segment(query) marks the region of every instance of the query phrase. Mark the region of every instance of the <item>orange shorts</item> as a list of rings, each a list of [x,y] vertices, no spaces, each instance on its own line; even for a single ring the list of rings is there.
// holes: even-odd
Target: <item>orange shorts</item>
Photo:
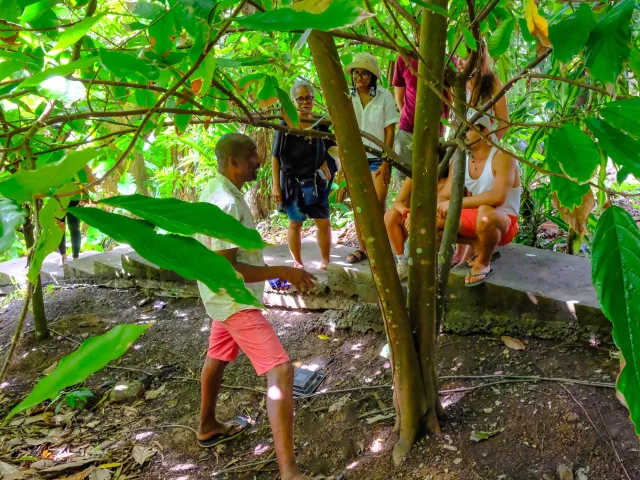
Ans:
[[[289,358],[272,327],[264,316],[261,310],[252,309],[240,311],[223,321],[213,320],[209,340],[208,357],[219,360],[229,362],[235,360],[240,349],[247,355],[258,375],[262,375],[278,365],[288,362]]]
[[[462,209],[459,230],[460,235],[467,237],[475,238],[477,237],[476,230],[478,211],[478,209]],[[512,242],[519,231],[518,216],[508,215],[511,221],[508,231],[503,235],[498,246],[503,246]]]

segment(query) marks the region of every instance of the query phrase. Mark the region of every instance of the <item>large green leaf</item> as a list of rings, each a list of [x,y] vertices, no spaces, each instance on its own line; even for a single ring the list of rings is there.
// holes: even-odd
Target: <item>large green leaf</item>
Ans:
[[[143,195],[136,194],[134,195],[113,197],[102,200],[101,203],[124,209],[150,222],[167,231],[188,236],[192,236],[198,233],[213,237],[231,243],[245,249],[262,249],[268,246],[257,231],[246,227],[233,217],[222,211],[218,206],[205,202],[192,203],[172,198],[161,199],[153,198]]]
[[[25,65],[21,62],[17,60],[11,60],[7,61],[3,61],[0,65],[0,82],[6,78],[11,76],[15,73],[25,68]]]
[[[624,131],[637,138],[640,139],[640,98],[635,98],[612,102],[605,105],[600,111],[601,116],[612,126]]]
[[[52,77],[59,76],[67,76],[75,71],[87,68],[91,66],[99,60],[99,56],[90,56],[67,64],[61,65],[44,70],[33,75],[24,80],[20,85],[21,88],[31,87],[37,85],[46,80]]]
[[[589,4],[585,3],[581,3],[579,8],[571,15],[559,22],[549,27],[549,38],[553,46],[554,55],[561,61],[566,63],[570,62],[573,58],[585,45],[591,32],[595,26],[596,22]]]
[[[556,194],[561,205],[568,208],[571,211],[582,204],[584,196],[590,188],[589,184],[579,184],[565,177],[551,176],[550,181],[551,189]],[[546,160],[548,169],[555,173],[564,174],[558,162],[554,157],[547,155]]]
[[[60,100],[66,104],[70,104],[78,101],[86,99],[86,88],[82,82],[71,80],[61,76],[58,76],[49,78],[41,83],[37,89],[39,93],[49,100]]]
[[[52,7],[60,2],[60,0],[42,0],[26,6],[19,20],[24,23],[29,23],[37,19],[48,11]]]
[[[357,3],[350,0],[303,0],[292,5],[265,12],[257,13],[247,16],[236,18],[236,22],[250,29],[267,32],[278,31],[305,30],[311,28],[324,31],[352,26],[371,16],[371,15],[360,8]]]
[[[69,208],[70,212],[81,220],[108,235],[118,242],[128,244],[142,257],[160,267],[173,271],[186,278],[200,281],[214,292],[224,291],[240,304],[251,305],[261,308],[262,305],[245,286],[243,278],[224,257],[213,252],[193,238],[171,234],[162,235],[155,232],[155,226],[146,221],[133,219],[94,208]]]
[[[185,131],[192,119],[193,115],[189,114],[175,114],[174,119],[174,124],[176,131],[177,135],[182,135]],[[192,106],[189,104],[183,104],[177,108],[184,110],[189,110]]]
[[[163,56],[173,48],[176,39],[175,22],[172,11],[161,11],[149,28],[148,31],[148,37],[153,49],[158,55]]]
[[[117,78],[137,78],[141,76],[149,80],[156,80],[159,76],[159,71],[157,67],[133,55],[124,52],[102,49],[100,49],[100,61],[102,66],[113,73]]]
[[[636,4],[636,0],[623,0],[614,6],[598,21],[590,35],[585,48],[585,64],[594,78],[605,83],[614,83],[622,70],[623,64],[629,58],[630,50],[629,43],[631,39],[630,27],[629,23]]]
[[[4,420],[3,425],[6,425],[9,420],[18,413],[25,410],[38,405],[45,400],[54,398],[61,390],[84,381],[88,376],[104,368],[108,363],[124,354],[127,350],[152,324],[150,323],[141,325],[137,324],[118,325],[102,335],[85,340],[73,353],[61,359],[54,371],[39,381],[31,392],[20,404],[13,408]]]
[[[87,34],[108,12],[104,12],[99,14],[85,19],[65,30],[63,34],[59,37],[58,41],[54,47],[49,53],[49,55],[53,56],[57,55],[66,48],[79,40]]]
[[[129,10],[136,16],[144,18],[151,19],[160,13],[163,9],[159,4],[138,0],[137,2],[127,2]]]
[[[624,209],[614,206],[606,210],[599,219],[591,246],[592,262],[592,279],[603,313],[613,324],[613,340],[621,351],[626,363],[618,379],[617,387],[624,397],[629,408],[631,419],[635,426],[636,434],[640,434],[640,275],[640,231],[634,220]]]
[[[635,177],[640,178],[640,142],[632,137],[613,127],[606,122],[602,120],[594,118],[588,118],[584,121],[597,139],[599,144],[606,153],[618,166],[626,167]]]
[[[43,263],[46,257],[57,249],[61,242],[63,231],[58,225],[58,220],[63,218],[71,197],[67,196],[58,199],[54,198],[50,198],[41,210],[39,216],[41,231],[34,249],[27,275],[28,280],[35,285],[37,281]],[[72,183],[64,186],[57,190],[55,194],[70,192],[78,189],[77,185]]]
[[[87,163],[99,154],[95,148],[88,148],[84,150],[70,152],[62,160],[44,165],[36,170],[20,170],[0,183],[0,194],[19,203],[30,201],[33,196],[41,194],[51,194],[50,190],[58,187],[70,181],[77,172],[84,168]]]
[[[26,211],[24,211],[18,203],[6,198],[0,198],[0,254],[10,248],[16,239],[16,229],[22,225],[26,216]]]
[[[555,162],[559,164],[565,174],[571,179],[579,183],[584,183],[589,181],[600,162],[599,152],[595,143],[591,138],[577,127],[571,124],[565,124],[562,128],[554,131],[549,137],[547,141],[547,158],[552,157]]]
[[[490,37],[487,44],[488,50],[492,57],[496,58],[505,53],[509,46],[512,33],[515,25],[515,21],[513,17],[509,17],[500,24]]]
[[[298,126],[300,122],[299,115],[296,107],[293,103],[288,93],[282,89],[278,87],[275,88],[277,96],[281,103],[287,115],[291,121],[294,127]]]
[[[273,61],[274,57],[267,55],[255,55],[257,56],[242,57],[238,56],[234,57],[220,57],[216,59],[218,66],[226,68],[230,68],[250,66],[258,66],[267,64]]]

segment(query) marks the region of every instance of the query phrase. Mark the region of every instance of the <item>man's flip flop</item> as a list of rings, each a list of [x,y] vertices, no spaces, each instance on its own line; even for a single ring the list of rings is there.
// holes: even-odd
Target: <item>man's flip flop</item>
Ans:
[[[363,250],[359,249],[354,252],[348,255],[347,254],[346,260],[348,263],[353,264],[358,263],[367,259],[367,255]]]
[[[480,285],[486,282],[487,278],[492,274],[493,270],[491,268],[488,272],[484,273],[485,272],[475,273],[469,272],[469,277],[483,276],[481,279],[475,282],[465,282],[465,287],[475,287]]]
[[[224,433],[215,434],[207,439],[197,441],[199,445],[204,448],[211,448],[213,447],[231,440],[243,434],[247,429],[249,425],[248,420],[242,417],[237,416],[232,419],[226,424],[226,428]],[[229,435],[229,433],[233,428],[238,426],[242,429],[233,435]]]

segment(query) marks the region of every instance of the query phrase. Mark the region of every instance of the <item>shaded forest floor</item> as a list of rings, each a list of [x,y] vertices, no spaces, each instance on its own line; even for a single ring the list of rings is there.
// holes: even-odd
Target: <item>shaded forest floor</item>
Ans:
[[[76,348],[76,342],[98,334],[119,323],[156,322],[124,357],[88,379],[86,385],[95,395],[85,409],[37,408],[0,430],[0,462],[33,471],[22,478],[51,478],[96,479],[123,478],[189,480],[214,477],[234,479],[277,479],[276,465],[238,467],[273,457],[272,441],[264,406],[264,378],[258,378],[244,354],[228,367],[224,384],[236,387],[222,390],[219,412],[221,419],[243,414],[254,422],[249,434],[209,452],[198,447],[192,429],[197,427],[199,407],[199,373],[207,344],[209,321],[198,299],[160,299],[137,290],[118,291],[93,287],[66,288],[47,292],[46,305],[54,337],[36,345],[30,332],[22,341],[0,393],[0,414],[4,415],[25,395],[48,367]],[[384,335],[326,331],[319,320],[320,313],[270,310],[267,315],[296,365],[317,365],[328,375],[320,390],[353,390],[296,401],[296,440],[300,462],[307,472],[322,474],[344,473],[346,479],[430,479],[434,480],[557,479],[560,465],[572,469],[576,479],[640,479],[640,445],[626,412],[611,389],[557,382],[501,383],[486,387],[442,395],[448,416],[440,438],[423,438],[400,467],[394,468],[390,457],[394,442],[391,389],[374,387],[391,383],[389,363],[379,355],[385,342]],[[573,378],[597,382],[615,382],[619,363],[605,346],[566,344],[528,339],[525,351],[509,350],[499,337],[441,335],[438,362],[441,376],[510,374]],[[22,302],[17,298],[0,309],[0,349],[6,351]],[[125,403],[112,402],[107,396],[116,381],[141,380],[145,392]],[[500,379],[443,378],[442,391],[496,382]],[[472,441],[472,432],[493,434],[488,440]]]

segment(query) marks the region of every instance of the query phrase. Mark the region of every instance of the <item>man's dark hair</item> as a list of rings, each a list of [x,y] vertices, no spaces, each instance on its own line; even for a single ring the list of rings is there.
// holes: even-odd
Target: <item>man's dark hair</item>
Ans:
[[[256,148],[255,142],[249,137],[243,134],[237,133],[229,133],[222,136],[216,145],[215,150],[219,170],[224,169],[228,166],[229,158],[233,156],[239,158],[248,154]]]

